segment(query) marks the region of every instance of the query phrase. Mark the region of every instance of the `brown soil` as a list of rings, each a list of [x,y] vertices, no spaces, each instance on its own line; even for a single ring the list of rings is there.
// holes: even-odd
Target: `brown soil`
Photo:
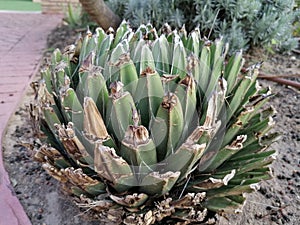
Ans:
[[[241,214],[235,215],[227,215],[220,219],[220,224],[243,225],[254,225],[283,224],[294,225],[299,224],[300,218],[300,100],[300,91],[274,83],[261,80],[260,83],[264,86],[271,86],[273,91],[276,95],[270,100],[270,104],[274,106],[278,113],[274,119],[276,122],[275,130],[282,133],[282,137],[278,142],[273,144],[271,148],[276,149],[278,154],[276,161],[272,165],[274,172],[274,179],[262,182],[261,187],[259,191],[248,195],[248,199]],[[69,225],[78,224],[87,225],[100,224],[92,220],[88,212],[79,210],[71,198],[62,193],[59,183],[48,175],[41,167],[39,163],[33,161],[31,154],[24,146],[20,145],[21,142],[29,142],[32,137],[32,128],[28,119],[28,114],[25,109],[25,105],[29,103],[32,98],[32,92],[29,88],[28,91],[16,113],[12,116],[5,136],[3,145],[5,166],[9,174],[17,196],[20,200],[33,225]],[[248,62],[265,61],[262,71],[268,74],[300,74],[300,55],[275,55],[267,56],[257,51],[246,57]],[[48,46],[51,51],[55,48],[62,48],[68,44],[73,43],[77,33],[65,27],[60,27],[53,31],[49,37]],[[300,76],[294,79],[300,81]],[[49,52],[45,54],[49,57]]]

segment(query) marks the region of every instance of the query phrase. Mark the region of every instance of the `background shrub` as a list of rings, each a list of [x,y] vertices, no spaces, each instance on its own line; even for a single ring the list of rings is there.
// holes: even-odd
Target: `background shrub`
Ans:
[[[217,38],[223,36],[226,42],[230,43],[231,52],[240,49],[247,49],[254,46],[261,47],[283,51],[288,51],[298,46],[297,42],[293,37],[293,27],[299,14],[299,9],[294,0],[203,0],[126,0],[122,1],[116,0],[107,0],[108,5],[121,17],[129,20],[133,27],[138,27],[140,24],[149,22],[153,23],[156,28],[160,28],[166,21],[173,27],[179,28],[184,25],[188,31],[192,30],[195,26],[199,26],[203,36],[209,37],[211,39]]]

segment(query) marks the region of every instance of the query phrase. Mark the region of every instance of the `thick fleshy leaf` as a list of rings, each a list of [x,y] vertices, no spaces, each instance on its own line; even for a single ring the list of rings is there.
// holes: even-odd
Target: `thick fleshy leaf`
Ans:
[[[184,79],[180,81],[175,92],[181,104],[184,117],[184,127],[180,141],[183,142],[191,132],[195,129],[198,124],[199,118],[198,112],[196,110],[197,101],[196,96],[196,85],[194,79],[190,76],[187,75]]]
[[[69,88],[65,93],[63,96],[62,100],[63,110],[67,113],[68,117],[68,121],[70,121],[74,123],[76,129],[80,130],[81,132],[83,129],[83,108],[77,96],[75,91],[71,88]]]
[[[179,37],[175,37],[174,49],[172,62],[171,66],[171,74],[174,75],[179,75],[180,79],[184,78],[187,73],[186,68],[186,57],[187,59],[186,51],[181,40],[180,41]]]
[[[135,178],[131,169],[128,163],[123,159],[116,154],[115,149],[104,146],[100,143],[97,143],[95,148],[94,157],[94,162],[95,170],[100,177],[110,182],[115,189],[119,192],[123,192],[129,189],[137,184]]]
[[[94,101],[96,103],[97,107],[103,118],[105,118],[106,106],[108,99],[108,92],[105,79],[99,70],[95,70],[97,71],[91,71],[87,77],[86,83],[84,91],[85,91],[85,96],[91,97]]]
[[[49,107],[45,107],[43,108],[43,112],[45,119],[45,120],[53,132],[57,129],[55,129],[55,124],[60,124],[60,121],[58,117],[53,109],[54,108],[47,106]]]
[[[136,69],[132,60],[130,59],[128,54],[125,54],[124,57],[120,63],[119,67],[120,73],[120,80],[123,84],[124,85],[123,89],[124,91],[128,91],[133,97],[134,95],[136,90],[138,79],[138,75]]]
[[[119,43],[127,37],[127,36],[131,31],[131,30],[128,23],[126,21],[122,21],[122,22],[118,28],[116,32],[114,40],[112,45],[111,48],[115,48],[118,44]]]
[[[110,34],[106,36],[103,41],[102,41],[96,56],[96,61],[97,65],[103,68],[104,68],[108,60],[109,52],[110,51],[113,40],[113,34]]]
[[[210,57],[211,51],[209,46],[205,46],[205,44],[202,48],[200,55],[199,61],[201,70],[200,73],[200,75],[194,78],[196,79],[198,77],[198,80],[196,80],[200,92],[204,94],[206,93],[206,90],[209,83],[209,79],[211,71],[210,64]]]
[[[120,197],[112,195],[110,195],[110,197],[112,200],[120,205],[127,207],[134,208],[136,208],[142,205],[148,200],[149,196],[143,193],[138,194],[136,193],[135,193],[131,195],[127,195],[124,197]]]
[[[93,38],[92,33],[88,30],[86,35],[83,40],[80,54],[79,61],[81,64],[84,61],[93,50],[95,48],[96,44],[95,38]]]
[[[153,42],[152,53],[153,51],[153,58],[155,62],[155,67],[157,71],[160,75],[161,76],[164,74],[169,74],[170,72],[171,59],[170,48],[169,44],[165,36],[163,35],[161,36]]]
[[[93,161],[91,156],[93,152],[89,152],[90,149],[86,149],[85,147],[75,134],[74,125],[73,123],[69,122],[67,126],[56,124],[56,127],[59,138],[66,150],[69,154],[74,160],[78,160],[82,163],[90,165],[92,165]]]
[[[227,94],[228,96],[231,92],[237,81],[237,78],[240,71],[244,63],[242,56],[242,51],[240,51],[235,54],[236,55],[231,56],[226,66],[225,67],[224,73],[224,77],[226,80],[228,85]]]
[[[176,171],[178,172],[168,172],[161,174],[157,172],[153,172],[147,175],[141,182],[139,190],[143,193],[154,196],[161,196],[167,193],[175,184],[180,175],[180,172]]]
[[[200,159],[203,154],[203,153],[206,146],[205,144],[198,145],[200,144],[192,144],[184,143],[177,151],[169,156],[163,161],[159,163],[158,168],[160,168],[161,173],[162,172],[171,171],[173,172],[180,171],[181,174],[178,180],[179,181],[186,178],[195,169],[197,165],[195,165],[198,160]]]
[[[138,108],[139,108],[141,117],[141,121],[144,126],[148,127],[149,123],[150,120],[156,116],[157,112],[158,109],[162,101],[162,98],[164,94],[163,87],[158,73],[149,67],[147,67],[143,72],[138,80],[136,91],[134,95],[134,101],[135,101]]]
[[[121,141],[123,140],[126,131],[129,125],[133,124],[132,117],[132,110],[136,108],[135,107],[133,99],[129,92],[122,92],[122,89],[121,91],[123,85],[119,82],[114,84],[112,87],[112,93],[108,100],[107,106],[106,117],[105,121],[106,121],[107,128],[109,132],[116,140]]]
[[[86,134],[91,135],[95,138],[97,139],[104,140],[108,138],[109,136],[105,125],[101,115],[97,108],[95,103],[92,98],[86,97],[84,100],[84,122],[83,120],[84,131]]]
[[[228,197],[218,197],[216,198],[212,198],[206,201],[205,203],[205,207],[206,207],[210,210],[218,212],[219,211],[223,211],[231,213],[241,207],[241,203],[239,200],[238,202],[233,200]],[[241,197],[244,201],[245,198],[241,196]]]
[[[218,151],[218,152],[214,157],[210,164],[206,169],[206,171],[212,171],[219,167],[222,163],[223,163],[233,155],[243,148],[243,144],[247,138],[247,136],[245,135],[239,135],[241,136],[237,136],[237,137],[230,145],[226,146]]]
[[[122,142],[120,150],[120,155],[131,165],[135,166],[140,169],[144,170],[157,162],[156,147],[151,139],[149,139],[149,134],[147,130],[144,126],[134,126],[130,125],[127,130],[125,134],[124,140]],[[141,170],[137,172],[142,172]]]
[[[183,130],[184,124],[184,119],[181,105],[179,100],[177,96],[173,93],[169,93],[164,97],[162,102],[159,108],[156,116],[151,122],[151,126],[150,130],[155,144],[157,147],[157,153],[158,161],[162,161],[162,160],[175,152],[181,135]]]

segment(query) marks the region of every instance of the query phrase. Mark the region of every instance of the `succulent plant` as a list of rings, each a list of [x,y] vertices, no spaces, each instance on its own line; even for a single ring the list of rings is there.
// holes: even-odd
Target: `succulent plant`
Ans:
[[[217,212],[231,212],[240,208],[245,199],[244,194],[255,190],[260,181],[271,177],[269,166],[274,158],[274,150],[265,150],[277,137],[277,133],[268,133],[274,123],[272,119],[275,110],[271,107],[262,107],[271,95],[270,90],[259,86],[256,80],[260,63],[243,70],[242,52],[237,53],[229,58],[225,57],[228,47],[221,39],[211,42],[200,37],[200,31],[196,29],[188,34],[184,29],[173,32],[166,23],[158,32],[150,24],[141,26],[133,32],[125,21],[116,31],[97,28],[95,34],[88,31],[84,38],[79,38],[75,44],[69,46],[62,52],[58,49],[54,51],[49,64],[41,73],[43,78],[33,85],[36,91],[35,101],[31,106],[31,112],[43,134],[41,146],[35,152],[35,159],[39,161],[47,172],[62,183],[64,190],[78,198],[79,206],[94,209],[100,220],[117,224],[153,224],[165,221],[181,222],[185,224],[198,222],[213,223],[211,215]]]

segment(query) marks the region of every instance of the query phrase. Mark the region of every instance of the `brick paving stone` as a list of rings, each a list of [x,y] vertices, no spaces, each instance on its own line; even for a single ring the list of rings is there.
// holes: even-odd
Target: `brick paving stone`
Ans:
[[[44,51],[46,47],[46,40],[49,33],[53,29],[61,22],[62,15],[49,15],[33,13],[8,13],[0,12],[0,225],[31,225],[31,223],[18,199],[15,195],[8,176],[3,164],[2,149],[2,139],[5,133],[5,128],[11,115],[16,109],[29,84],[36,73]]]

